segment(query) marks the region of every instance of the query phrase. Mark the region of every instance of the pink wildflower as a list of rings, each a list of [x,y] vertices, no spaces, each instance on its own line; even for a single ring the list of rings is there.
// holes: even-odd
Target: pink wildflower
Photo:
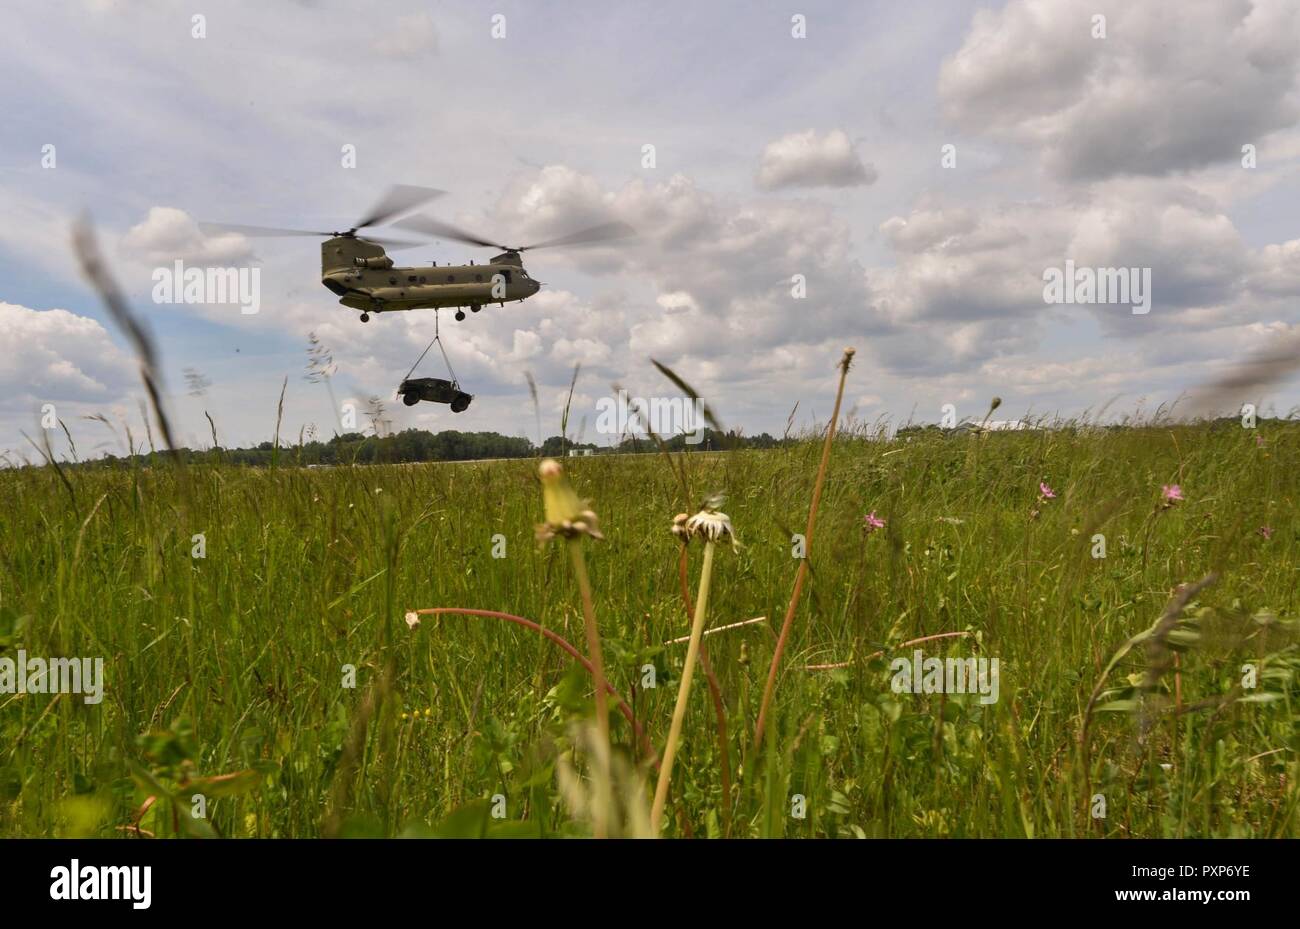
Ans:
[[[886,524],[885,520],[877,517],[874,510],[864,517],[864,527],[869,534],[877,529],[883,528]]]
[[[1040,481],[1040,493],[1043,499],[1053,499],[1058,495],[1044,482]]]

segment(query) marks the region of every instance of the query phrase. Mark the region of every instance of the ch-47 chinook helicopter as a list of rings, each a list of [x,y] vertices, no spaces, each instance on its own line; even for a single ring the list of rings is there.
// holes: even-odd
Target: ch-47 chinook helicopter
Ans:
[[[530,276],[523,266],[521,252],[533,249],[594,243],[629,236],[634,231],[624,223],[607,223],[532,245],[512,247],[497,244],[427,215],[411,216],[392,225],[436,239],[445,239],[496,249],[500,252],[484,264],[396,267],[383,248],[408,248],[427,244],[419,241],[395,240],[357,234],[362,229],[390,222],[445,193],[436,189],[396,185],[355,225],[346,231],[325,232],[205,222],[199,225],[204,232],[237,233],[248,236],[327,236],[321,247],[322,284],[338,296],[342,305],[361,311],[360,320],[367,323],[371,313],[430,308],[455,308],[457,321],[465,318],[464,307],[476,313],[485,304],[521,301],[537,293],[543,284]]]

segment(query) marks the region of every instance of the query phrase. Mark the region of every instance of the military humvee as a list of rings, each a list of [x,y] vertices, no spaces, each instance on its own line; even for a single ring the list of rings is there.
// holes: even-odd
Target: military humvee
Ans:
[[[422,400],[432,402],[449,404],[452,411],[459,413],[468,408],[473,396],[462,391],[457,383],[439,378],[416,378],[403,380],[398,389],[398,393],[405,405],[412,406]]]

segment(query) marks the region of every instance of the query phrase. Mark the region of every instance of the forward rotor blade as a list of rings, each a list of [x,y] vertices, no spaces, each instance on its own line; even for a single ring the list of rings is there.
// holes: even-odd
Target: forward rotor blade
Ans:
[[[582,230],[560,237],[516,249],[520,251],[534,249],[589,244],[628,237],[635,234],[635,230],[624,222],[610,222]]]
[[[398,250],[426,245],[428,243],[416,241],[391,239],[386,237],[357,236],[357,240],[378,245],[390,250]]]
[[[445,191],[410,185],[394,185],[353,228],[357,229],[382,224],[397,216],[410,211],[431,200],[443,195]]]
[[[449,223],[422,214],[404,219],[394,223],[394,227],[420,233],[435,238],[448,239],[469,244],[506,250],[505,246],[489,241]]]
[[[335,233],[331,232],[314,231],[235,224],[201,222],[197,224],[201,231],[207,234],[235,233],[252,237],[293,236],[332,237]]]

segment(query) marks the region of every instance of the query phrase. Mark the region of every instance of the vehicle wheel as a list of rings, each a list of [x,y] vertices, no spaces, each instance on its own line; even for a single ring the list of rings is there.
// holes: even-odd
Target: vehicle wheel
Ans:
[[[403,403],[408,406],[415,406],[419,401],[419,397],[412,393],[403,394]]]
[[[364,323],[369,321],[369,313],[363,312],[360,317],[360,321]]]
[[[458,321],[463,321],[465,318],[465,314],[462,309],[458,309],[455,315],[455,319]]]
[[[472,305],[470,309],[474,313],[478,313],[481,309],[481,305]]]

